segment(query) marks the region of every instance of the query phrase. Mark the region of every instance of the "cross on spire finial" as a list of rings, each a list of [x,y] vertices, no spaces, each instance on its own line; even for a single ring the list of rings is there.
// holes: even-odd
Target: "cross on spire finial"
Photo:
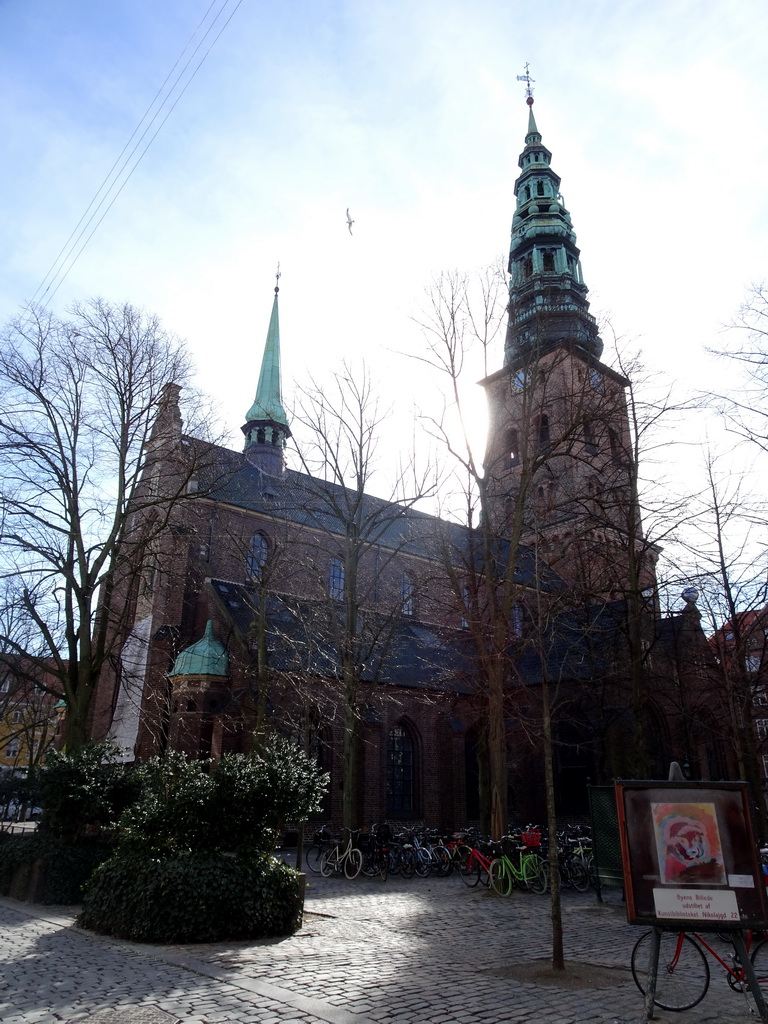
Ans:
[[[527,105],[532,106],[534,102],[532,84],[535,80],[530,77],[530,66],[528,62],[525,63],[525,74],[516,76],[517,81],[526,82],[526,101]]]
[[[274,290],[276,294],[279,292],[279,280],[281,276],[280,265],[279,261],[278,261],[275,275],[276,283]]]

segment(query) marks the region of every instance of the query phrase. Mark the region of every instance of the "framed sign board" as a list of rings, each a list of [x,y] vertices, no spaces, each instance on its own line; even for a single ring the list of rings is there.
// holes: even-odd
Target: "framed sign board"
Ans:
[[[704,930],[766,927],[766,889],[752,829],[746,783],[616,782],[615,786],[628,919],[629,923]]]

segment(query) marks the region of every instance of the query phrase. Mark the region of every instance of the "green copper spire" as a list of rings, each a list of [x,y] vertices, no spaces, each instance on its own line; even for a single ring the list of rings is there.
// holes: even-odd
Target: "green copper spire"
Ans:
[[[228,656],[224,646],[214,637],[212,620],[208,620],[203,637],[194,644],[180,652],[170,673],[171,676],[184,675],[207,675],[226,676],[229,672]]]
[[[509,318],[505,346],[505,364],[510,365],[563,344],[580,349],[587,357],[599,359],[603,347],[595,319],[590,313],[574,230],[560,191],[560,178],[551,167],[551,153],[543,144],[533,113],[533,97],[527,67],[525,75],[518,78],[528,83],[526,102],[530,108],[524,149],[518,161],[521,172],[515,183],[516,209],[513,217],[508,271],[510,275]]]
[[[281,473],[284,467],[283,449],[290,432],[287,415],[282,403],[280,359],[280,340],[278,306],[279,287],[276,283],[273,304],[255,400],[246,415],[246,422],[242,429],[245,435],[245,452],[249,462],[266,472],[275,475]],[[275,280],[280,278],[279,268]]]
[[[263,356],[256,396],[253,404],[246,415],[246,421],[269,420],[288,428],[287,416],[282,404],[280,361],[280,342],[278,304],[279,287],[276,285],[271,316]]]

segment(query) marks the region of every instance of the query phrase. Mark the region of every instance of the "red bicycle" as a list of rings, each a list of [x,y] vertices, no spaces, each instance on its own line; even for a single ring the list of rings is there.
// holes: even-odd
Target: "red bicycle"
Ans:
[[[487,888],[490,884],[490,866],[493,858],[475,846],[458,846],[458,873],[464,883],[470,887],[475,887],[480,883]]]
[[[662,931],[661,936],[655,1002],[660,1008],[672,1011],[682,1011],[692,1008],[704,998],[710,984],[710,971],[704,949],[725,969],[730,987],[749,996],[750,988],[746,972],[733,946],[726,955],[730,963],[719,954],[700,933]],[[765,932],[750,932],[745,934],[745,946],[764,996],[768,991],[768,943]],[[643,933],[634,946],[631,957],[631,967],[633,978],[641,992],[646,993],[651,939],[653,931]]]

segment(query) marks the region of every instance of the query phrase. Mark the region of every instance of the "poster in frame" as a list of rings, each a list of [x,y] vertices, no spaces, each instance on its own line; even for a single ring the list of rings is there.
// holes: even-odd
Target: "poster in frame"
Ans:
[[[766,889],[751,823],[747,786],[743,783],[626,781],[615,783],[628,923],[705,930],[766,927]]]

